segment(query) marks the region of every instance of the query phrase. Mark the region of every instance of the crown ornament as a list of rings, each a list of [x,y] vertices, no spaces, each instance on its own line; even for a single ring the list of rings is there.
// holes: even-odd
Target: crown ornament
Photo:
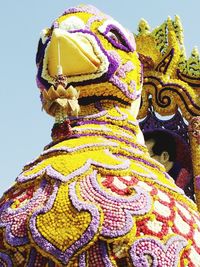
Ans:
[[[151,31],[148,23],[143,18],[140,22],[138,28],[138,34],[135,36],[136,38],[137,49],[140,55],[140,59],[143,63],[144,73],[144,82],[142,94],[142,102],[139,117],[141,119],[145,117],[147,113],[149,104],[149,96],[152,100],[155,111],[162,115],[166,116],[173,115],[179,109],[186,120],[190,120],[194,116],[198,116],[200,113],[200,66],[199,53],[196,47],[192,51],[191,55],[187,60],[184,44],[183,28],[179,17],[177,15],[173,21],[169,16],[165,22]]]
[[[196,201],[200,211],[199,162],[200,157],[199,140],[199,128],[195,125],[199,125],[200,117],[200,66],[199,53],[197,47],[193,49],[189,58],[186,57],[184,42],[183,28],[180,19],[177,15],[173,21],[169,16],[165,22],[158,27],[152,30],[146,21],[142,19],[139,24],[138,29],[138,33],[136,36],[137,49],[140,55],[140,59],[143,63],[144,75],[144,81],[142,95],[141,106],[138,117],[140,120],[140,125],[144,132],[150,129],[160,129],[169,131],[175,137],[179,136],[189,150],[188,155],[183,156],[184,150],[178,154],[179,160],[186,163],[187,159],[190,164],[192,159],[192,169],[194,180],[194,188]]]

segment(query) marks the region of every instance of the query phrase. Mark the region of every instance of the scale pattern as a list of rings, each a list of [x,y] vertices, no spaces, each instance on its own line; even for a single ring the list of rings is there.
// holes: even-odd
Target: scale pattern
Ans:
[[[89,103],[82,105],[79,117],[69,117],[72,127],[70,135],[58,142],[54,142],[48,145],[39,157],[26,165],[16,180],[15,185],[6,192],[0,201],[0,266],[57,267],[65,266],[72,267],[92,267],[131,266],[176,267],[181,266],[198,267],[200,260],[200,217],[195,204],[185,196],[183,191],[175,185],[173,180],[166,172],[162,165],[150,157],[141,137],[141,132],[137,121],[130,110],[131,103],[139,97],[141,89],[142,73],[139,59],[135,49],[134,37],[119,24],[93,7],[89,6],[81,6],[68,10],[54,22],[53,27],[66,26],[73,32],[74,28],[81,27],[81,33],[91,34],[95,37],[94,46],[98,45],[101,49],[100,57],[104,66],[99,73],[91,74],[87,76],[79,75],[68,78],[80,91],[80,102],[91,96],[96,97],[95,103]],[[41,91],[47,90],[54,81],[47,72],[45,58],[45,50],[51,39],[52,27],[40,42],[37,56],[38,70],[38,84]],[[108,34],[111,28],[117,29],[123,40],[119,39],[117,43]],[[102,94],[107,97],[99,98]]]

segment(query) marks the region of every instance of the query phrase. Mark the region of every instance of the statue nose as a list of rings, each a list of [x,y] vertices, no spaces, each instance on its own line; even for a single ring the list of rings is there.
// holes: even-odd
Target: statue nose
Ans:
[[[89,74],[97,72],[101,64],[100,60],[95,53],[92,45],[88,38],[84,36],[84,33],[69,33],[63,30],[59,29],[54,29],[50,42],[47,48],[46,53],[47,65],[48,71],[51,77],[56,77],[58,74],[58,66],[61,66],[63,75],[70,76],[85,74]]]

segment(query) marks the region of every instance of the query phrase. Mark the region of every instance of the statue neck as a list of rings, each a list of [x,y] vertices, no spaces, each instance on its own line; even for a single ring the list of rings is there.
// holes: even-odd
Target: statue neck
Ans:
[[[104,100],[104,101],[94,103],[90,105],[84,106],[81,107],[81,112],[78,117],[71,117],[62,124],[55,126],[57,127],[66,128],[66,134],[61,131],[61,139],[66,139],[75,136],[97,136],[102,136],[107,139],[108,138],[115,138],[116,136],[120,136],[121,140],[123,139],[127,142],[140,144],[144,145],[143,137],[139,128],[138,123],[134,116],[133,117],[134,112],[133,107],[129,106],[128,108],[124,105],[118,103],[114,104]],[[71,126],[71,130],[69,126],[69,122]]]
[[[60,124],[62,136],[62,139],[55,141],[46,147],[45,146],[45,151],[57,143],[61,143],[55,149],[61,150],[72,147],[78,149],[76,153],[81,153],[80,149],[84,151],[87,159],[92,159],[95,157],[94,163],[98,160],[102,161],[106,166],[108,158],[112,163],[108,173],[117,176],[130,176],[134,175],[142,179],[154,179],[154,182],[158,180],[160,184],[176,189],[166,173],[164,167],[154,159],[150,158],[148,151],[144,143],[143,136],[136,119],[133,115],[134,111],[131,107],[127,107],[117,103],[112,105],[104,100],[100,102],[82,107],[81,112],[78,117],[72,117]],[[121,168],[115,167],[121,164],[128,164]],[[106,176],[107,169],[103,167]]]

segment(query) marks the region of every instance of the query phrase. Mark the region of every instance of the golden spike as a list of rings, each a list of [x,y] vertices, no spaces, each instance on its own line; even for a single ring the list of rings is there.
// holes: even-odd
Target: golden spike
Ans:
[[[139,34],[137,35],[145,35],[150,33],[150,27],[148,23],[145,19],[142,18],[139,23],[138,28],[138,29]]]
[[[57,98],[55,102],[59,104],[59,106],[61,106],[64,110],[68,105],[68,99],[64,98],[58,98],[58,100]]]
[[[167,21],[168,32],[169,31],[174,30],[173,24],[172,20],[170,16],[168,16]]]
[[[76,88],[75,88],[72,86],[71,86],[67,89],[66,94],[66,98],[71,99],[78,99],[80,92],[81,91],[77,91]]]
[[[189,75],[194,76],[199,76],[200,65],[200,61],[198,49],[197,47],[194,47],[191,53],[191,55],[187,62],[187,70]]]
[[[199,59],[199,53],[198,48],[199,47],[195,46],[192,51],[191,55],[192,57],[197,59],[198,61]]]
[[[158,27],[155,28],[152,32],[153,33],[151,33],[155,40],[157,49],[163,54],[165,51],[167,46],[167,42],[168,38],[166,29],[167,27],[167,23],[166,21]]]
[[[174,24],[174,30],[176,34],[176,36],[182,46],[184,42],[183,28],[180,18],[177,14],[175,17]]]
[[[58,98],[59,96],[59,94],[58,94],[53,86],[52,85],[48,91],[48,95],[50,100],[54,100]]]
[[[179,59],[178,67],[180,68],[181,72],[186,73],[187,71],[187,62],[185,49],[186,48],[182,47]]]
[[[44,100],[50,100],[48,93],[46,89],[45,88],[42,92],[42,96]]]
[[[60,84],[59,84],[56,91],[57,91],[58,95],[61,97],[66,97],[66,89]]]

